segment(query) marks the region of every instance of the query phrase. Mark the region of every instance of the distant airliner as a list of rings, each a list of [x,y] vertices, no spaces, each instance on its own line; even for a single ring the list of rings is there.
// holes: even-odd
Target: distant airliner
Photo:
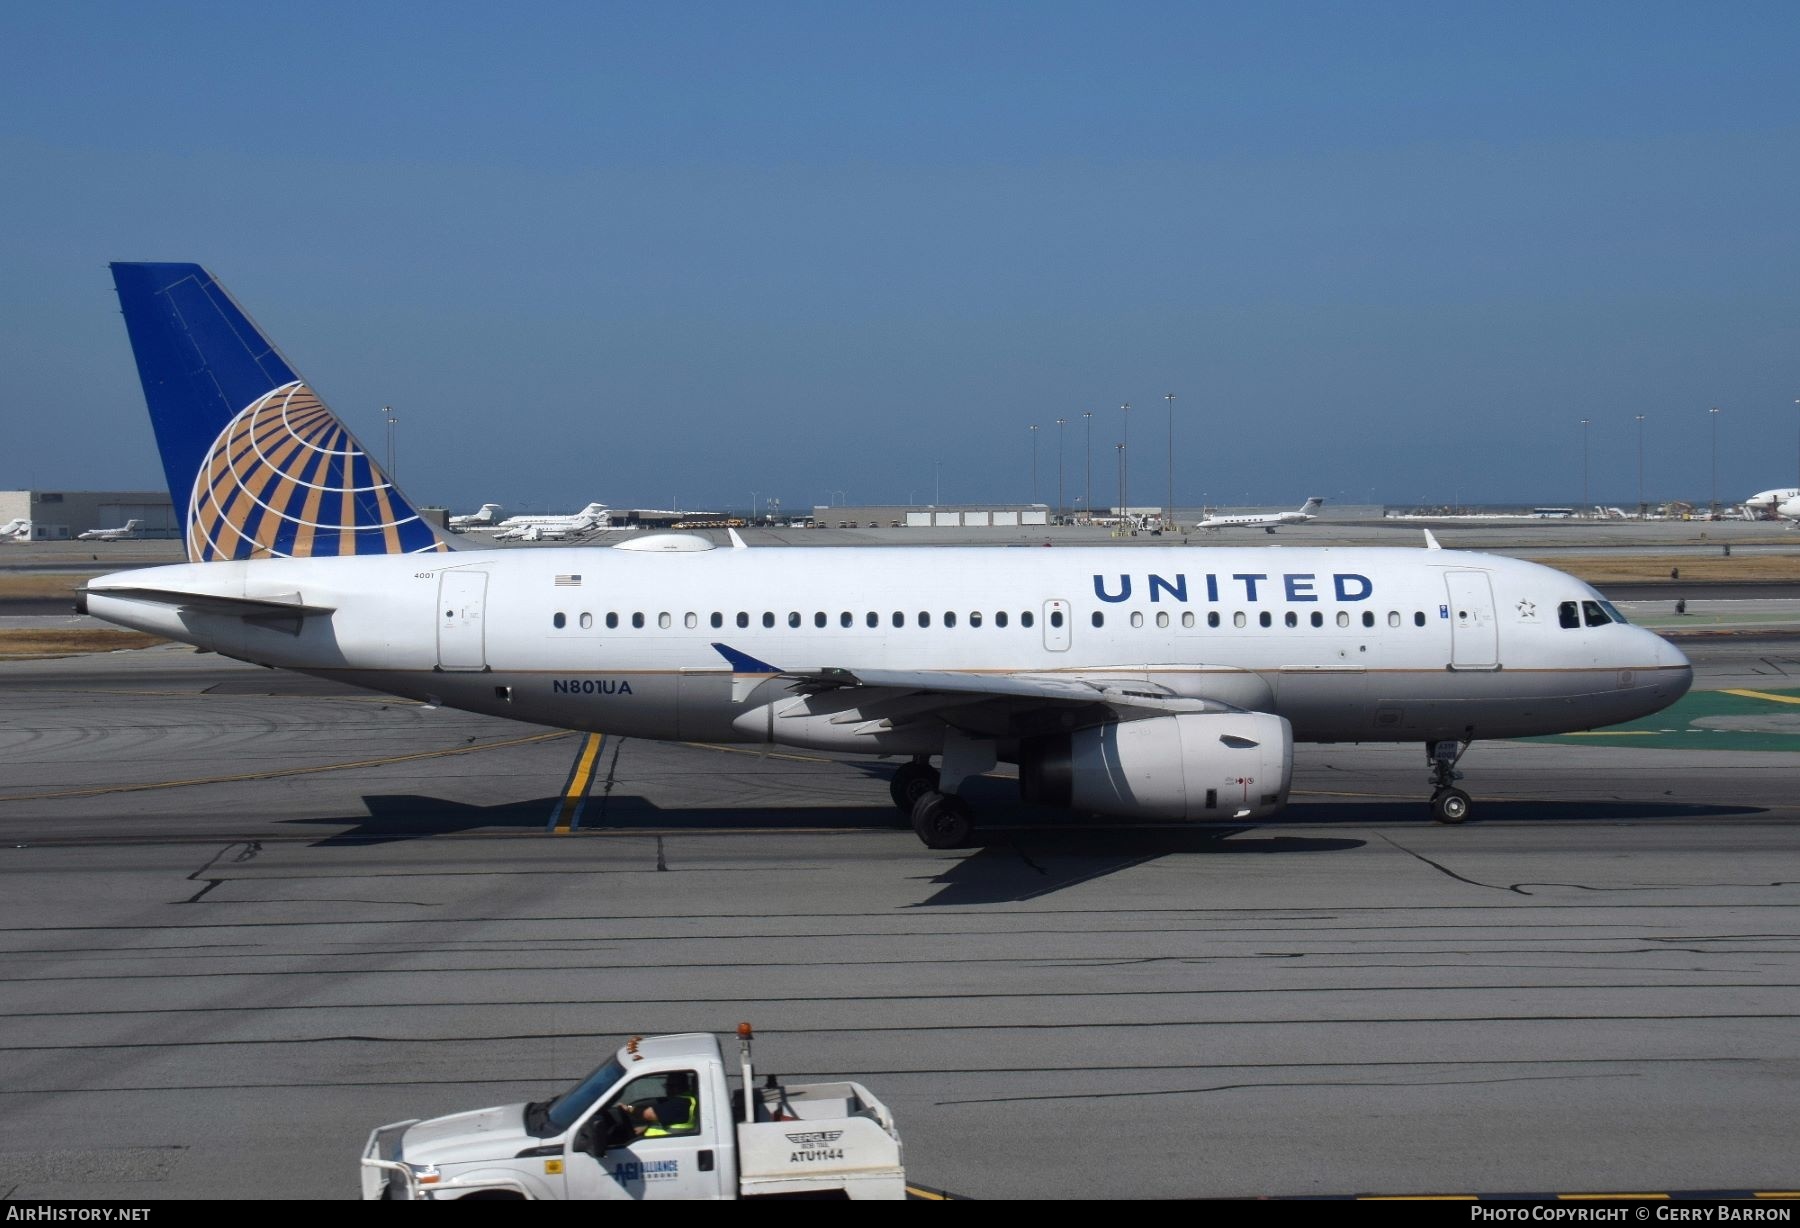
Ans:
[[[77,540],[92,541],[111,541],[130,540],[136,538],[143,526],[143,521],[138,519],[130,519],[124,526],[115,528],[98,528],[85,531],[78,535]]]
[[[1800,488],[1776,488],[1760,492],[1745,500],[1743,506],[1758,518],[1774,515],[1792,519],[1793,515],[1782,510],[1782,506],[1800,499]]]
[[[1409,741],[1425,746],[1436,818],[1456,823],[1470,811],[1455,765],[1471,741],[1583,730],[1655,713],[1688,690],[1692,668],[1675,646],[1626,620],[1581,580],[1519,559],[1433,549],[872,547],[723,549],[687,535],[639,536],[632,547],[451,551],[207,271],[188,264],[114,264],[114,279],[192,561],[95,578],[82,597],[88,613],[248,660],[471,711],[628,737],[771,744],[902,758],[889,793],[928,846],[961,846],[976,824],[962,786],[1002,762],[1015,763],[1024,800],[1125,819],[1260,820],[1287,804],[1295,741]]]
[[[1250,514],[1230,516],[1209,515],[1197,523],[1196,528],[1211,531],[1225,528],[1248,527],[1260,527],[1273,534],[1278,526],[1304,523],[1315,518],[1313,514],[1325,502],[1321,497],[1308,498],[1298,511],[1264,514]]]

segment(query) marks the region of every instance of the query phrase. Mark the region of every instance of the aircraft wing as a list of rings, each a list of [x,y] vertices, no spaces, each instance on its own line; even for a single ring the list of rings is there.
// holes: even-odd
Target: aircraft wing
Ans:
[[[835,692],[854,698],[886,696],[940,697],[944,709],[989,701],[1007,701],[1012,711],[1102,705],[1122,718],[1181,712],[1221,712],[1238,710],[1220,702],[1180,696],[1147,681],[1101,677],[1085,678],[1035,674],[1001,674],[871,669],[824,669],[781,673],[800,694]],[[935,705],[908,704],[918,714]]]

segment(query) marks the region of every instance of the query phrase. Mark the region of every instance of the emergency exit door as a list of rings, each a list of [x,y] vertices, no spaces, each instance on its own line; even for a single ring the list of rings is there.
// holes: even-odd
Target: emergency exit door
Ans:
[[[1042,612],[1043,625],[1042,630],[1045,649],[1059,652],[1068,650],[1071,642],[1071,604],[1065,599],[1048,599],[1043,603]]]
[[[445,671],[480,671],[486,669],[484,619],[485,595],[488,577],[484,571],[447,570],[441,573],[438,609],[438,668]]]

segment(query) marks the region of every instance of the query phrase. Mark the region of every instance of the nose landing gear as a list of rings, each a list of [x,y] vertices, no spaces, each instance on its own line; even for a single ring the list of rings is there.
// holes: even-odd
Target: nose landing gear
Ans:
[[[1472,805],[1470,795],[1453,784],[1462,777],[1454,768],[1473,743],[1470,739],[1459,743],[1447,740],[1427,743],[1426,748],[1428,759],[1431,765],[1434,790],[1431,800],[1432,818],[1438,822],[1448,824],[1461,823],[1467,817]]]

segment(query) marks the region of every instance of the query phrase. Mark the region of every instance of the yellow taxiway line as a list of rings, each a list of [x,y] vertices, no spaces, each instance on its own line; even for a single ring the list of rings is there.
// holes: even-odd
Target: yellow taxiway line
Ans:
[[[1759,699],[1788,704],[1800,705],[1800,697],[1784,695],[1745,689],[1726,689],[1722,693],[1743,697]]]
[[[573,824],[578,822],[594,777],[605,734],[589,733],[584,738],[562,795],[550,817],[549,826],[558,836],[570,834]]]

